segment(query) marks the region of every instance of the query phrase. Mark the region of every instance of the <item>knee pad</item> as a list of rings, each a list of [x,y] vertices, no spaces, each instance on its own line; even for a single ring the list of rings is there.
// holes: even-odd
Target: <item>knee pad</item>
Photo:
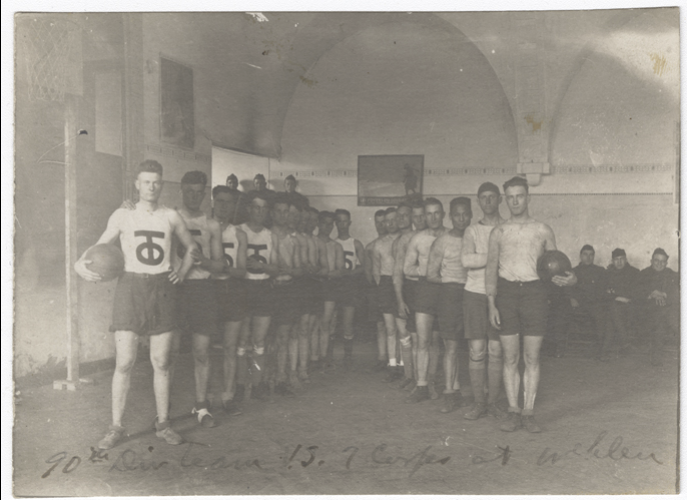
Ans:
[[[410,348],[412,344],[411,341],[411,337],[405,337],[400,339],[400,342],[403,347]]]
[[[471,348],[470,347],[469,356],[470,361],[477,363],[480,363],[484,361],[486,357],[486,350],[478,351],[480,352],[475,351]]]
[[[253,349],[255,355],[259,356],[264,354],[265,349],[264,347],[260,347],[254,346]]]
[[[246,352],[246,349],[242,347],[238,347],[236,351],[238,357],[239,356],[245,356]]]

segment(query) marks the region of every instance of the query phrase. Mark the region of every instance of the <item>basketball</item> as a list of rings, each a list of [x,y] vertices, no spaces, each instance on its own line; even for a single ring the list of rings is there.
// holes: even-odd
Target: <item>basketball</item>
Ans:
[[[84,256],[84,260],[93,261],[85,266],[90,270],[97,273],[102,277],[102,281],[110,281],[118,277],[124,271],[124,256],[122,252],[117,246],[110,244],[101,244],[91,247]]]
[[[547,251],[538,259],[537,266],[537,272],[541,280],[546,281],[550,281],[552,277],[557,275],[564,276],[566,272],[571,271],[572,267],[571,262],[567,256],[562,252],[557,250],[550,250],[552,251]]]

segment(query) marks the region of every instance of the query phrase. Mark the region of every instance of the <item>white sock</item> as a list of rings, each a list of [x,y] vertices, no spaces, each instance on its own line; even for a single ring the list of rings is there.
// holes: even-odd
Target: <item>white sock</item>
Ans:
[[[390,358],[389,361],[389,366],[393,367],[397,366],[396,358]]]

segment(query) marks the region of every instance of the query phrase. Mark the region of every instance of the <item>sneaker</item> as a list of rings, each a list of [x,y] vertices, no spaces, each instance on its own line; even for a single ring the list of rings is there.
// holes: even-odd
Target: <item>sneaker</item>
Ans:
[[[430,394],[430,399],[435,400],[439,399],[439,394],[436,389],[435,384],[434,382],[429,382],[427,388],[428,386],[429,396]]]
[[[294,397],[296,396],[294,392],[287,386],[286,382],[280,382],[275,386],[274,390],[275,394],[276,394],[287,397]]]
[[[486,414],[495,418],[499,420],[503,419],[507,417],[507,412],[502,409],[495,403],[491,403],[487,405]]]
[[[230,416],[237,416],[242,414],[242,410],[234,400],[235,399],[230,399],[232,400],[223,401],[222,406],[225,413]]]
[[[216,426],[216,424],[212,415],[207,408],[203,408],[199,409],[193,408],[192,414],[197,414],[198,421],[202,427],[208,428],[212,428]]]
[[[443,401],[442,406],[440,409],[440,413],[450,413],[456,409],[456,393],[443,393]]]
[[[411,393],[415,390],[417,386],[416,384],[416,380],[412,379],[411,383],[410,383],[402,389]]]
[[[385,360],[380,360],[378,359],[373,367],[374,371],[383,371],[387,366],[387,361]]]
[[[542,430],[540,426],[536,422],[533,415],[526,415],[521,417],[521,421],[522,425],[528,432],[533,433],[540,433]]]
[[[98,448],[102,450],[107,450],[112,448],[120,441],[124,434],[125,430],[123,427],[111,425],[109,428],[108,432],[103,439],[98,442]]]
[[[237,384],[236,386],[235,393],[233,399],[234,402],[238,403],[244,400],[245,396],[245,385],[243,384]]]
[[[405,401],[407,403],[419,403],[426,400],[430,399],[429,392],[427,386],[417,386],[415,390],[408,397]]]
[[[167,444],[174,445],[178,445],[184,443],[183,438],[169,426],[168,426],[163,429],[155,431],[157,437],[165,440]]]
[[[500,429],[505,432],[512,432],[522,427],[522,419],[520,413],[512,412],[508,412],[506,421],[500,426]]]
[[[403,379],[398,382],[394,387],[400,390],[404,389],[411,384],[413,384],[414,380],[415,379],[411,378],[404,377]]]
[[[468,420],[476,420],[482,417],[487,415],[487,405],[484,403],[476,402],[469,411],[464,414],[464,418]]]

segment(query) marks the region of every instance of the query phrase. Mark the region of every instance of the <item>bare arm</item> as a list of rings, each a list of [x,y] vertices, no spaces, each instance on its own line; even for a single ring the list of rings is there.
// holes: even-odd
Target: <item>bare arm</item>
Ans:
[[[328,273],[330,277],[339,277],[343,275],[346,271],[345,270],[344,253],[343,248],[340,244],[335,242],[335,270]]]
[[[279,262],[278,249],[279,243],[278,239],[275,234],[271,234],[272,243],[270,253],[268,257],[268,262],[263,267],[263,272],[264,272],[272,276],[276,275],[280,272],[279,266]]]
[[[577,282],[577,278],[575,274],[571,271],[567,271],[565,276],[554,276],[551,281],[554,284],[558,286],[574,286]],[[548,225],[544,225],[545,248],[547,251],[556,250],[556,245],[555,236],[552,229]]]
[[[376,249],[377,245],[375,244],[372,249],[372,273],[373,279],[376,284],[379,284],[381,279],[381,253]]]
[[[442,283],[442,279],[440,273],[441,266],[444,256],[445,238],[439,237],[431,246],[428,260],[427,275],[427,281],[434,283]]]
[[[209,219],[210,245],[210,258],[205,257],[198,249],[197,246],[193,249],[195,259],[199,266],[213,273],[217,273],[222,271],[224,267],[222,246],[221,245],[221,232],[219,224],[215,220]]]
[[[418,259],[419,255],[417,247],[417,243],[418,239],[416,234],[409,242],[404,261],[403,267],[403,271],[406,276],[411,277],[420,277],[419,268],[419,263]]]
[[[121,231],[120,230],[121,213],[118,209],[110,217],[106,228],[94,246],[100,244],[112,244],[118,239]],[[74,269],[77,274],[87,281],[96,282],[100,281],[102,278],[99,274],[88,269],[87,264],[89,264],[93,261],[88,260],[84,260],[85,253],[93,247],[89,247],[74,264]]]
[[[364,267],[366,278],[371,285],[374,281],[373,270],[373,254],[372,250],[374,245],[374,240],[365,248],[365,254],[366,258],[364,263]]]
[[[365,261],[366,257],[364,248],[359,240],[354,240],[354,244],[355,248],[356,256],[360,264],[360,265],[355,268],[350,274],[355,275],[363,274],[365,269]]]
[[[170,280],[174,282],[179,281],[183,281],[188,271],[192,266],[195,258],[193,250],[197,248],[197,246],[182,217],[175,211],[172,212],[171,221],[174,233],[174,234],[186,250],[182,262],[180,269],[175,273],[170,276]]]
[[[500,252],[500,244],[502,233],[501,227],[499,226],[494,229],[490,232],[486,270],[485,285],[488,302],[489,314],[489,319],[493,327],[500,330],[500,314],[496,307],[495,300],[497,289],[498,272]]]
[[[409,308],[403,299],[403,288],[404,272],[403,274],[404,261],[408,245],[409,239],[402,236],[395,240],[392,249],[394,257],[394,264],[392,276],[392,279],[399,309],[399,316],[402,318],[407,318],[407,315],[411,313]]]
[[[461,257],[462,264],[465,268],[472,269],[479,269],[485,267],[487,263],[487,253],[478,253],[476,249],[475,236],[475,232],[469,228],[464,233],[462,252]]]
[[[235,263],[235,267],[228,268],[228,273],[232,276],[238,278],[243,278],[246,273],[247,245],[247,236],[245,232],[237,228],[236,233],[238,244],[236,255],[237,258]]]

